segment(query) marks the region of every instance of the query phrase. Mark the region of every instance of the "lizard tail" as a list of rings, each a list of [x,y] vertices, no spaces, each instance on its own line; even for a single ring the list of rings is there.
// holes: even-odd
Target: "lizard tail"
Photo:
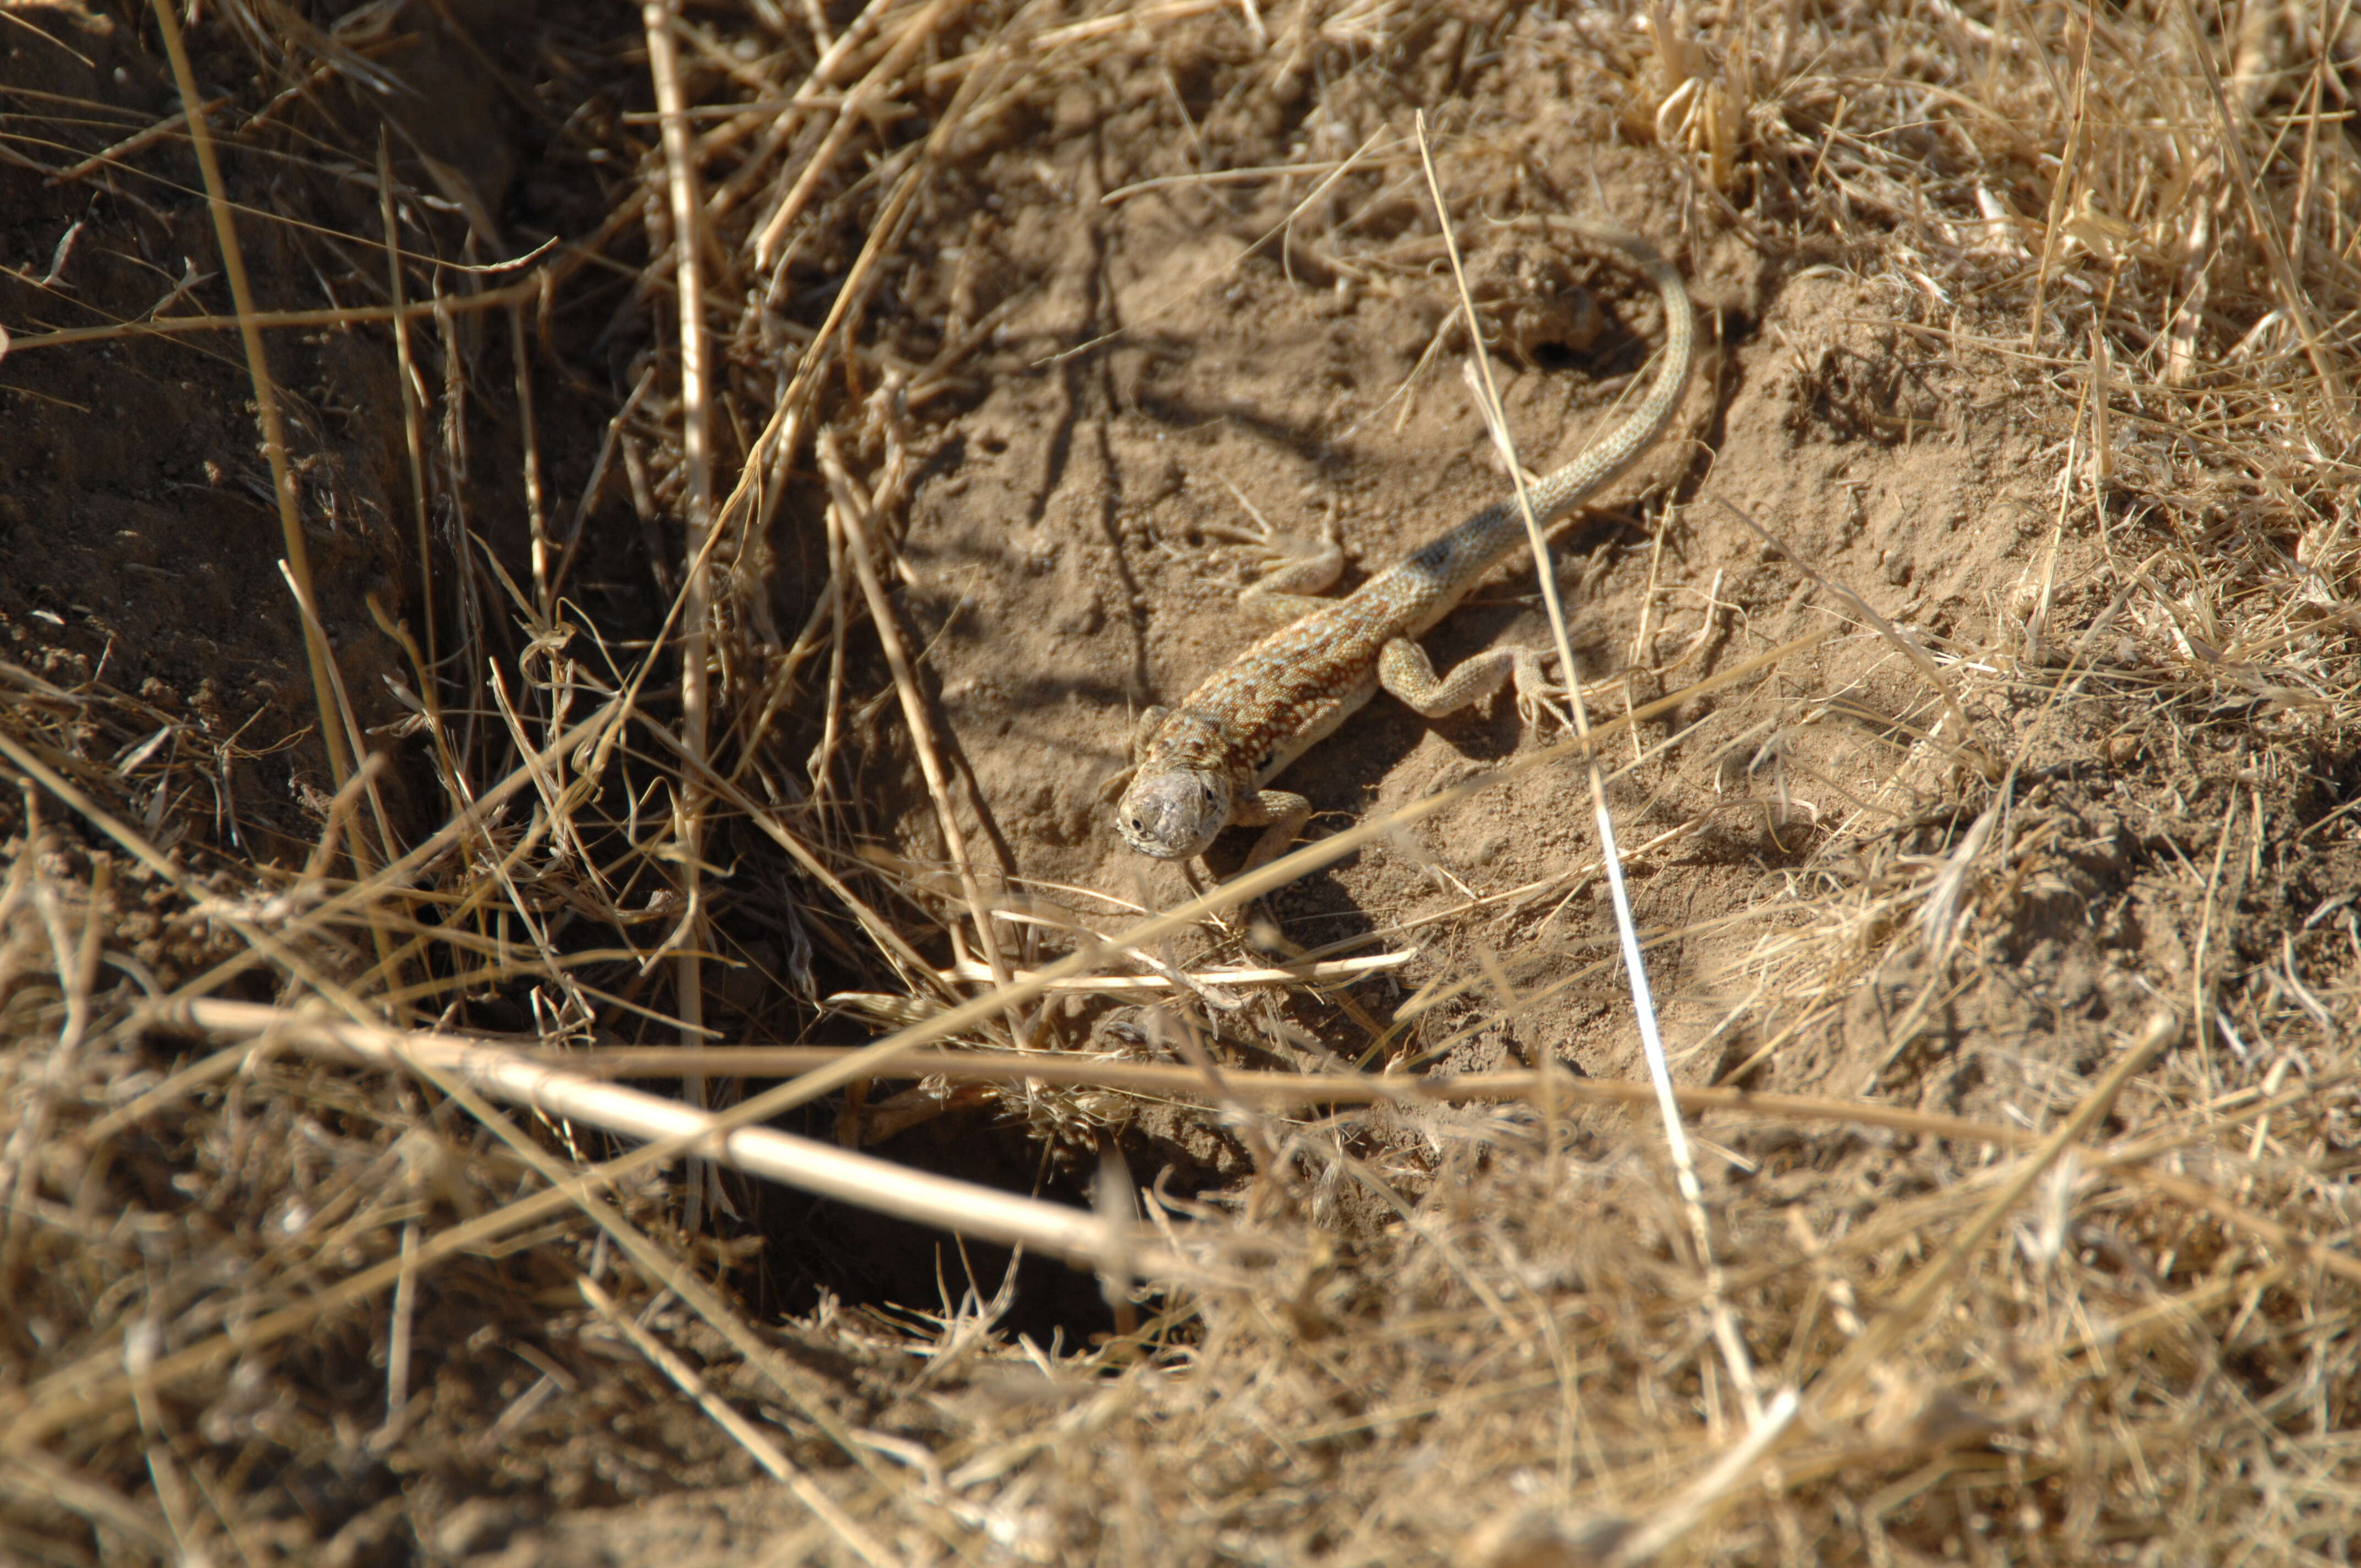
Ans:
[[[1536,516],[1544,524],[1567,511],[1624,470],[1659,437],[1683,399],[1692,367],[1696,320],[1689,295],[1678,270],[1643,239],[1623,231],[1583,220],[1561,219],[1558,224],[1622,250],[1648,277],[1662,297],[1664,316],[1664,341],[1659,367],[1646,395],[1621,424],[1530,489]]]

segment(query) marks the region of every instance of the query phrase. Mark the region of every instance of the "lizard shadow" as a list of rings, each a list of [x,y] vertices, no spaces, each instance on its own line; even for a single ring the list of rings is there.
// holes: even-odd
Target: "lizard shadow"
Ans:
[[[1007,535],[959,527],[911,531],[900,546],[919,572],[919,582],[895,589],[922,643],[976,648],[988,646],[999,632],[994,621],[1011,613],[994,597],[949,589],[942,585],[973,583],[980,575],[1021,579],[1035,570],[1006,540]],[[993,687],[1012,705],[1023,709],[1076,698],[1093,705],[1120,706],[1137,697],[1133,688],[1145,675],[1113,674],[1119,666],[1103,657],[1076,658],[1063,674],[994,672]],[[968,433],[953,432],[935,448],[915,476],[913,490],[959,476],[973,460]],[[1108,617],[1109,630],[1125,625],[1132,633],[1126,660],[1136,672],[1144,668],[1146,648],[1138,629],[1115,614]],[[1046,506],[1046,495],[1035,495],[1029,514],[1037,518]],[[1136,589],[1133,576],[1117,562],[1123,588]],[[1071,430],[1055,444],[1061,454],[1071,444]],[[996,455],[1003,446],[986,443],[987,451]]]
[[[1174,436],[1194,435],[1225,429],[1235,431],[1259,446],[1282,452],[1332,476],[1346,467],[1347,457],[1312,424],[1287,422],[1241,398],[1200,399],[1173,390],[1150,390],[1143,387],[1135,396],[1134,408]]]

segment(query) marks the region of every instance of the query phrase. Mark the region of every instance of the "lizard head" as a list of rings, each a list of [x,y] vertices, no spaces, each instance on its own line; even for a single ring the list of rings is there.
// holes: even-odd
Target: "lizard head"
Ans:
[[[1229,822],[1234,806],[1230,780],[1217,772],[1195,769],[1175,769],[1137,776],[1123,796],[1116,811],[1116,828],[1126,844],[1136,851],[1161,860],[1183,860],[1202,852]]]

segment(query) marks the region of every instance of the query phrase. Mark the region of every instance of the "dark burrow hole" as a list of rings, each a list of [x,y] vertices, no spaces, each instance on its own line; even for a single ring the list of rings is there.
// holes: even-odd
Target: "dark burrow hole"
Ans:
[[[828,1299],[924,1333],[929,1320],[993,1301],[1006,1285],[1012,1299],[995,1321],[1003,1334],[1026,1336],[1041,1348],[1080,1349],[1115,1328],[1115,1316],[1095,1274],[1054,1257],[1013,1249],[774,1185],[732,1177],[731,1193],[744,1233],[761,1238],[763,1250],[746,1262],[737,1282],[766,1318],[807,1316]],[[1042,1143],[985,1110],[957,1110],[862,1151],[903,1167],[1076,1209],[1090,1209],[1096,1157],[1066,1151],[1047,1159]],[[1170,1151],[1133,1145],[1125,1155],[1143,1183],[1170,1160]],[[795,1132],[833,1143],[835,1111],[824,1105]],[[1172,1190],[1192,1193],[1195,1184],[1175,1169]]]
[[[1585,366],[1589,356],[1568,343],[1550,340],[1537,340],[1526,345],[1527,352],[1536,368],[1550,372],[1570,371]]]

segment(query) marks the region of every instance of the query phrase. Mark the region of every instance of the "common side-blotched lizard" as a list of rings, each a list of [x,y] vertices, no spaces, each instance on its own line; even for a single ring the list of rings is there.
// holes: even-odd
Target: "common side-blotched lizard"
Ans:
[[[1176,708],[1150,707],[1132,738],[1135,770],[1116,808],[1116,828],[1131,849],[1158,859],[1180,860],[1198,854],[1228,825],[1268,827],[1247,861],[1256,865],[1286,847],[1312,814],[1304,796],[1266,785],[1384,687],[1425,717],[1438,717],[1489,696],[1514,672],[1521,696],[1539,691],[1539,663],[1531,649],[1495,648],[1469,657],[1440,679],[1416,639],[1443,619],[1482,577],[1529,539],[1514,498],[1484,510],[1341,599],[1315,598],[1342,572],[1342,551],[1333,539],[1319,557],[1271,573],[1245,597],[1296,617],[1203,681]],[[1664,302],[1665,338],[1661,367],[1636,411],[1579,456],[1528,488],[1532,509],[1543,526],[1565,514],[1631,463],[1663,432],[1686,388],[1693,339],[1693,309],[1678,271],[1641,239],[1583,224],[1581,231],[1621,247],[1648,274]]]

